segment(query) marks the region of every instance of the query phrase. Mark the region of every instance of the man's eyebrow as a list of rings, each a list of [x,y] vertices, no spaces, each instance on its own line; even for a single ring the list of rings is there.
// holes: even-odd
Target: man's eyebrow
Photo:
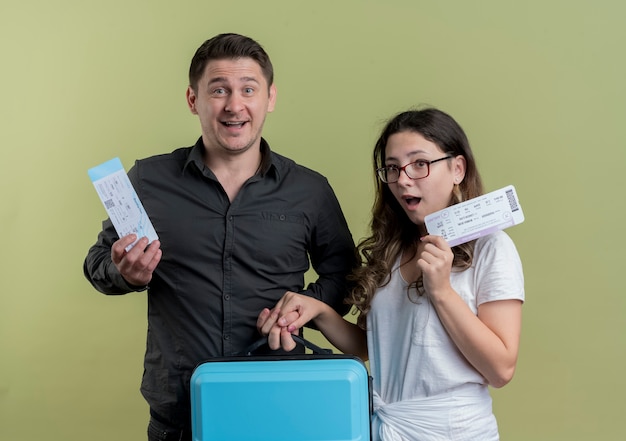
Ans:
[[[225,77],[218,76],[210,79],[209,80],[207,84],[210,85],[217,83],[228,83],[228,79]],[[239,78],[239,81],[244,82],[253,82],[257,84],[261,83],[255,77],[245,76]]]
[[[259,83],[259,81],[255,78],[257,77],[242,77],[239,79],[243,82],[252,82]]]

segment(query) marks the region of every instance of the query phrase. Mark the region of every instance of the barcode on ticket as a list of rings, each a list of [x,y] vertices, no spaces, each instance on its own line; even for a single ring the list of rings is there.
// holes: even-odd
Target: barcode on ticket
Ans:
[[[517,211],[520,209],[515,196],[513,189],[507,189],[506,192],[507,197],[512,212]]]

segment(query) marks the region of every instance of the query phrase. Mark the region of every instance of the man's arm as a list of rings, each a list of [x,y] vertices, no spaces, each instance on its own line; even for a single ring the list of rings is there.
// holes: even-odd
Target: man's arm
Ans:
[[[141,238],[127,253],[126,248],[136,240],[136,235],[130,234],[120,239],[110,219],[106,219],[102,224],[102,229],[98,236],[96,243],[90,248],[83,264],[84,275],[97,290],[106,294],[116,295],[145,290],[152,277],[153,272],[160,261],[162,253],[159,241],[153,241],[149,246],[147,237]],[[138,184],[137,167],[133,166],[128,172],[128,176],[135,189],[141,188]]]
[[[104,224],[103,231],[99,234],[97,243],[91,247],[84,262],[83,269],[86,277],[98,291],[107,294],[123,294],[134,291],[140,291],[146,289],[154,270],[158,264],[162,255],[159,241],[154,241],[148,246],[148,239],[144,237],[139,240],[132,249],[126,252],[126,247],[136,241],[136,235],[132,234],[115,241],[116,235],[111,233],[111,227],[107,227],[111,220],[106,220]]]
[[[318,206],[318,217],[312,234],[309,252],[312,266],[318,276],[317,280],[309,285],[302,293],[327,303],[341,315],[345,315],[351,309],[344,301],[351,289],[351,283],[346,279],[358,263],[355,245],[339,203],[331,187],[327,184],[324,196],[324,203]]]

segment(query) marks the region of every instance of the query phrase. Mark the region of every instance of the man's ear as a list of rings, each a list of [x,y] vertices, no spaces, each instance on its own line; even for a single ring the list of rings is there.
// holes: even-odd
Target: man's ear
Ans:
[[[269,99],[267,111],[270,112],[274,111],[276,100],[277,92],[276,85],[272,84],[269,89]]]
[[[187,104],[192,114],[197,114],[197,111],[195,105],[196,97],[197,99],[196,94],[192,87],[193,86],[188,86],[186,93],[186,98]]]

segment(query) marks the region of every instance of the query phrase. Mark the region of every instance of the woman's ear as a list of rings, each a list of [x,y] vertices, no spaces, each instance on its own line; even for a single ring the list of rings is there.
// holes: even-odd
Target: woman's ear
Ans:
[[[453,172],[454,174],[454,184],[460,184],[463,180],[465,176],[466,166],[466,161],[464,156],[459,155],[454,158]]]

